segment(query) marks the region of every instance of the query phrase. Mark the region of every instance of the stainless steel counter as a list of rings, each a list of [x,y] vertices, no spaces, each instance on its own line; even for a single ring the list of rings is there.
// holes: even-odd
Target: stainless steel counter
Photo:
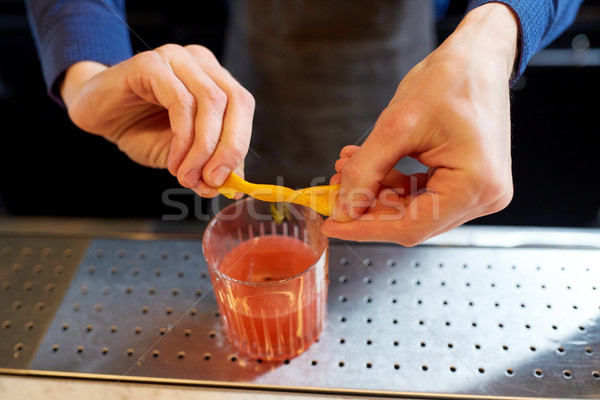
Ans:
[[[250,398],[275,396],[339,398],[346,396],[514,398],[579,398],[600,396],[600,230],[493,227],[462,227],[414,248],[382,244],[362,244],[333,241],[331,245],[328,325],[320,340],[301,356],[278,364],[245,359],[231,348],[222,332],[199,241],[204,226],[193,224],[170,225],[149,221],[0,220],[0,373],[0,392],[22,395],[36,386],[65,397],[60,387],[68,382],[78,388],[86,387],[106,398],[151,391],[158,398],[166,393],[220,398],[245,395]]]

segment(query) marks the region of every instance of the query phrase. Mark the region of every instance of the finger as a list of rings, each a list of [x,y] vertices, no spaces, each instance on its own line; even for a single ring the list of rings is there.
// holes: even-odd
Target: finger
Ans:
[[[330,178],[330,183],[331,185],[340,184],[341,180],[341,174],[339,173],[337,173]]]
[[[355,154],[355,153],[359,148],[361,146],[353,145],[346,145],[348,146],[344,146],[340,152],[340,157],[342,158],[346,157],[350,157]]]
[[[344,157],[339,159],[335,162],[335,163],[334,167],[336,172],[339,173],[341,172],[343,167],[349,159],[350,158]]]
[[[153,50],[133,56],[132,63],[124,63],[122,68],[131,68],[137,71],[141,67],[143,76],[148,77],[150,85],[132,85],[131,89],[144,100],[161,106],[168,110],[170,125],[170,129],[173,133],[175,138],[181,139],[180,142],[170,144],[171,149],[167,158],[166,165],[153,165],[158,168],[167,166],[172,174],[176,176],[176,168],[183,158],[192,142],[196,102],[194,96],[182,82],[173,72],[167,60]]]
[[[202,60],[203,69],[224,92],[227,97],[227,103],[224,115],[221,137],[214,152],[205,166],[203,173],[203,180],[209,185],[215,187],[222,185],[232,171],[242,165],[249,148],[255,103],[252,95],[235,80],[228,71],[221,66],[214,57],[205,56],[208,50],[200,46],[186,46],[187,50],[197,58]]]
[[[191,141],[191,144],[177,171],[178,180],[183,186],[193,188],[200,184],[204,167],[206,163],[214,152],[220,139],[224,115],[227,102],[227,96],[224,92],[204,70],[201,66],[189,53],[179,46],[171,47],[164,46],[156,50],[165,52],[174,73],[194,96],[196,103],[193,137],[183,137],[179,139],[182,144],[181,148],[176,146],[174,148],[177,152]]]
[[[402,196],[406,196],[417,193],[420,190],[426,187],[429,178],[426,173],[418,173],[410,175],[404,174],[396,169],[392,169],[381,182],[382,186],[394,189],[397,194]]]
[[[438,169],[428,182],[427,189],[416,195],[412,196],[405,208],[383,212],[366,213],[353,221],[340,223],[328,218],[322,230],[325,235],[342,239],[361,241],[368,240],[394,242],[407,246],[413,246],[422,242],[431,237],[448,230],[476,217],[478,213],[472,213],[473,207],[469,194],[464,191],[464,180],[459,176],[453,176],[453,171]]]
[[[378,123],[363,145],[356,149],[354,153],[345,163],[341,171],[342,175],[340,192],[333,215],[334,219],[340,221],[348,221],[352,218],[349,213],[351,203],[355,204],[363,198],[365,193],[377,193],[382,181],[394,167],[398,160],[413,153],[413,149],[407,142],[404,146],[399,144],[407,141],[398,121],[394,120],[394,125],[389,124],[383,117]],[[354,207],[354,212],[360,214],[366,211],[366,208]]]

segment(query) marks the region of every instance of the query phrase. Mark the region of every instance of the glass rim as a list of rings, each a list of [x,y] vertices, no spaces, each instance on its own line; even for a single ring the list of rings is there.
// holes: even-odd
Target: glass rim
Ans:
[[[322,250],[317,255],[316,259],[307,268],[292,276],[283,279],[266,282],[249,282],[242,280],[236,279],[219,270],[215,264],[210,262],[206,259],[205,243],[211,229],[219,220],[219,216],[223,214],[226,210],[237,206],[241,203],[257,202],[270,203],[247,196],[246,198],[238,200],[233,203],[228,205],[219,211],[208,224],[202,236],[202,244],[203,254],[207,264],[209,271],[214,273],[218,277],[240,285],[251,287],[265,287],[278,285],[287,283],[300,277],[317,267],[318,262],[320,261],[327,252],[329,241],[327,237],[323,236],[325,243]],[[295,204],[291,204],[295,207],[302,209],[306,209],[315,214],[316,218],[323,222],[323,217],[315,211],[309,207]],[[283,236],[281,235],[272,235],[264,235],[265,237],[274,236]]]

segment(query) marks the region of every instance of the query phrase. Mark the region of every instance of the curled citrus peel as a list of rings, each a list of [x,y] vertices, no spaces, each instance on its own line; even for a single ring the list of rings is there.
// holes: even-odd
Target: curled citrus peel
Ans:
[[[331,185],[317,186],[296,190],[282,186],[250,183],[232,172],[227,179],[217,190],[226,197],[233,199],[237,193],[243,193],[262,201],[273,202],[287,202],[310,207],[322,215],[329,216],[333,210],[339,189],[339,185]]]

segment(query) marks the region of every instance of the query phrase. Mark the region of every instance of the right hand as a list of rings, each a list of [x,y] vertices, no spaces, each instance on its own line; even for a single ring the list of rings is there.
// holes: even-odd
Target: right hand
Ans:
[[[140,53],[123,62],[111,67],[90,61],[79,62],[69,68],[61,87],[61,94],[72,122],[84,131],[102,136],[115,144],[134,161],[142,165],[157,168],[167,168],[182,186],[191,188],[203,197],[214,197],[219,193],[214,189],[221,185],[232,170],[243,177],[243,162],[249,147],[254,109],[254,98],[219,63],[210,50],[198,45],[183,46],[168,44],[151,51]]]

